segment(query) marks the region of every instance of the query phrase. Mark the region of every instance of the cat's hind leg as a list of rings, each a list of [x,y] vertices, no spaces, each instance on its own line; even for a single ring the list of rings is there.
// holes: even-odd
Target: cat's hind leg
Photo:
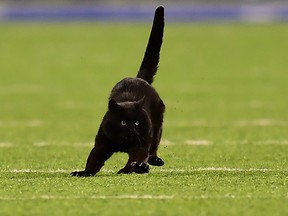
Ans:
[[[151,146],[149,152],[148,162],[150,165],[157,166],[162,166],[164,165],[164,161],[159,157],[157,156],[157,152],[160,141],[161,140],[162,132],[163,114],[164,116],[165,106],[161,99],[161,101],[158,113],[151,118],[153,118],[152,123],[153,121],[153,138]]]
[[[164,164],[164,162],[160,157],[152,155],[150,157],[149,155],[148,163],[153,166],[163,166]]]
[[[162,127],[160,128],[153,133],[156,134],[154,137],[153,143],[152,144],[150,150],[148,161],[149,164],[155,166],[162,166],[164,165],[164,161],[159,157],[157,156],[157,152],[161,137],[162,133]]]

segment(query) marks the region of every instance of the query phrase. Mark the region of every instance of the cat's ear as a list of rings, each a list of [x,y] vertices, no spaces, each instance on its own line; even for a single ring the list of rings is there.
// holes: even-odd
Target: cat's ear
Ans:
[[[139,107],[143,107],[143,106],[145,102],[145,96],[143,97],[137,101],[136,102],[136,106]]]
[[[115,111],[113,112],[121,110],[121,106],[119,105],[118,104],[114,99],[111,99],[110,98],[109,103],[108,107],[110,111]]]

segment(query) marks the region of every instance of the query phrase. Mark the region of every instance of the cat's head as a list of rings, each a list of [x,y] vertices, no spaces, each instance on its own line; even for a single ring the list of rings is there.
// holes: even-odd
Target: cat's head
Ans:
[[[104,133],[112,140],[118,143],[133,142],[138,142],[139,140],[144,141],[152,138],[152,132],[151,121],[147,113],[143,108],[143,103],[144,105],[145,98],[139,99],[141,100],[131,102],[129,101],[117,103],[114,99],[110,99],[107,113],[104,119],[103,124]]]

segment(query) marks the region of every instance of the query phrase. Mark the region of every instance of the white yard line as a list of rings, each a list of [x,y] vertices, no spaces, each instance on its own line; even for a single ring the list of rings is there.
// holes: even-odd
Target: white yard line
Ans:
[[[171,145],[175,145],[175,143],[171,141],[166,139],[167,140],[162,140],[160,141],[160,145],[170,146]]]
[[[255,127],[259,126],[263,127],[270,126],[282,126],[286,127],[288,126],[288,122],[283,120],[265,119],[258,119],[254,120],[240,120],[233,123],[233,125],[242,127],[253,126],[251,127],[257,126]]]
[[[217,128],[230,126],[233,127],[268,127],[275,126],[288,127],[288,121],[284,120],[274,119],[265,118],[261,119],[242,119],[231,121],[222,121],[224,122],[218,121],[197,120],[186,121],[170,122],[166,122],[165,125],[167,127],[213,127]]]
[[[5,173],[5,172],[8,173],[67,173],[70,171],[61,169],[51,170],[41,170],[25,169],[12,169],[10,170],[0,170],[0,172]]]
[[[41,142],[35,142],[33,145],[36,147],[43,147],[50,146],[52,145],[48,142],[44,141],[39,141]]]
[[[223,142],[226,144],[237,144],[235,145],[239,144],[241,145],[243,144],[247,144],[264,145],[288,145],[288,140],[283,139],[281,140],[260,140],[256,141],[250,140],[228,140]]]
[[[9,201],[18,200],[69,200],[88,199],[103,200],[120,199],[124,199],[153,200],[169,200],[174,198],[174,196],[164,195],[101,195],[97,196],[97,195],[87,197],[83,196],[84,197],[78,196],[56,196],[46,195],[41,195],[43,196],[22,197],[17,198],[15,197],[0,197],[0,200],[5,200]]]
[[[190,140],[186,140],[185,139],[184,144],[188,145],[203,146],[211,145],[212,143],[211,141],[205,140],[192,140],[188,139]]]
[[[271,119],[270,119],[266,118],[268,119],[263,119],[245,120],[245,119],[228,122],[212,121],[202,120],[198,120],[178,122],[167,122],[166,125],[168,127],[221,127],[225,126],[244,127],[258,127],[277,126],[288,127],[288,121],[283,120]],[[18,120],[12,121],[0,121],[0,127],[4,128],[19,127],[40,127],[44,124],[42,120],[36,119],[30,119],[32,120],[20,121],[16,121]],[[74,104],[69,104],[68,108],[74,108]]]
[[[117,199],[122,200],[171,200],[175,199],[188,200],[206,200],[211,199],[209,200],[231,199],[270,199],[281,198],[288,199],[288,195],[284,196],[279,195],[279,196],[272,195],[270,196],[254,196],[250,194],[244,195],[225,194],[221,195],[209,195],[189,196],[185,196],[163,195],[152,195],[148,194],[144,195],[126,194],[128,195],[108,195],[80,196],[58,196],[44,195],[40,196],[22,197],[5,197],[0,196],[0,200],[3,201],[16,201],[21,200],[25,201],[34,200],[78,200],[82,199],[97,200],[113,200]]]
[[[288,169],[278,169],[258,168],[239,168],[219,167],[200,167],[198,168],[178,169],[166,169],[162,168],[158,169],[156,168],[152,171],[150,171],[155,173],[159,172],[166,173],[171,173],[176,172],[174,173],[195,172],[199,172],[203,171],[210,172],[288,172]],[[70,170],[59,169],[53,170],[43,170],[23,169],[13,169],[9,170],[0,170],[1,173],[52,173],[69,173],[73,171],[72,169]],[[117,170],[112,170],[104,169],[99,172],[106,173],[116,173]]]
[[[182,169],[163,169],[163,168],[158,171],[156,170],[153,171],[158,172],[180,172],[178,173],[185,172],[199,172],[203,171],[212,172],[275,172],[280,171],[278,172],[284,171],[288,171],[288,168],[287,170],[279,169],[258,168],[237,168],[219,167],[200,167],[200,168]]]
[[[31,147],[45,147],[50,146],[61,147],[65,146],[74,147],[89,147],[93,148],[93,142],[77,142],[73,143],[65,142],[59,142],[53,141],[52,143],[48,141],[37,141],[39,142],[34,142]],[[246,144],[267,145],[288,145],[288,140],[283,139],[281,140],[252,140],[254,141],[246,140],[227,140],[222,142],[225,144],[233,144],[235,145],[240,144],[238,145]],[[206,146],[213,145],[213,141],[202,139],[188,139],[180,142],[180,141],[176,143],[170,140],[161,140],[160,146],[172,146],[177,145],[182,146],[180,145],[199,146]],[[7,141],[0,141],[0,148],[7,148],[20,147],[23,145],[21,145]]]
[[[9,148],[14,147],[14,144],[10,142],[0,142],[0,148]]]
[[[288,140],[265,140],[261,141],[255,141],[255,144],[260,145],[288,145]]]

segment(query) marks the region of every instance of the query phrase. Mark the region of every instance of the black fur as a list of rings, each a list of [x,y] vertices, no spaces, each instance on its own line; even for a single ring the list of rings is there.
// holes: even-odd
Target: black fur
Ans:
[[[128,161],[124,167],[117,172],[120,173],[149,173],[149,167],[148,162],[151,165],[160,166],[164,165],[164,161],[157,156],[157,150],[161,138],[163,117],[165,106],[155,89],[150,85],[153,81],[153,78],[156,73],[158,66],[160,49],[162,44],[162,40],[164,27],[164,7],[158,7],[155,12],[153,24],[145,54],[139,71],[136,78],[126,78],[116,84],[112,91],[109,99],[108,110],[105,115],[99,129],[95,140],[95,144],[88,158],[84,171],[76,171],[71,173],[72,176],[94,176],[103,166],[106,160],[116,152],[124,152],[128,153],[129,157]]]
[[[137,75],[138,78],[141,78],[145,80],[150,84],[153,82],[153,78],[157,71],[158,67],[160,51],[162,43],[163,34],[164,28],[164,8],[162,7],[158,7],[155,12],[152,29],[150,35],[150,37],[148,43],[142,63],[140,67],[140,69]]]

